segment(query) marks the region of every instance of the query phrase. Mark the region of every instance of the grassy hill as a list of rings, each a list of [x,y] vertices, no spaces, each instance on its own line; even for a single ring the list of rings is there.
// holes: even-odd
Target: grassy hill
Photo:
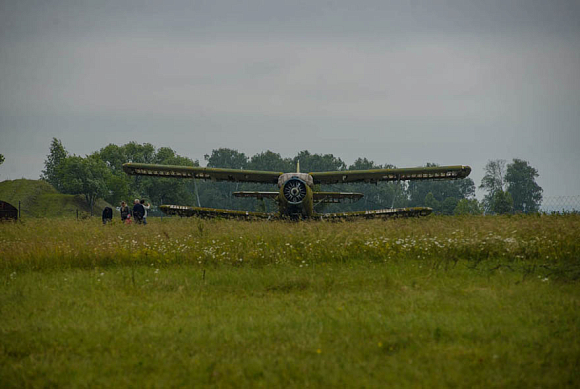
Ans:
[[[19,180],[9,180],[0,182],[0,200],[5,201],[17,208],[20,200],[21,212],[21,218],[40,217],[76,217],[78,209],[79,217],[86,217],[90,215],[90,208],[83,195],[69,195],[59,193],[56,189],[46,182],[41,180],[17,179]],[[94,209],[94,215],[100,216],[102,209],[107,206],[112,206],[100,198],[96,203]]]

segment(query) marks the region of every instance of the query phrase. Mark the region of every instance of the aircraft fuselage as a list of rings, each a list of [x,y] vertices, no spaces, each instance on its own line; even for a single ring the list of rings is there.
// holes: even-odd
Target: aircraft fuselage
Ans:
[[[277,199],[280,216],[296,219],[297,218],[309,218],[313,216],[314,212],[313,208],[314,204],[313,199],[313,179],[308,173],[283,173],[278,180],[279,193]]]

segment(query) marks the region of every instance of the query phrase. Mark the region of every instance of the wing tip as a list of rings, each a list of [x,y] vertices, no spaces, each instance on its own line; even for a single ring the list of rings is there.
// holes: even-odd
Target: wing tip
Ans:
[[[472,170],[472,168],[470,166],[466,165],[462,165],[462,169],[464,173],[464,177],[465,177],[469,176]]]

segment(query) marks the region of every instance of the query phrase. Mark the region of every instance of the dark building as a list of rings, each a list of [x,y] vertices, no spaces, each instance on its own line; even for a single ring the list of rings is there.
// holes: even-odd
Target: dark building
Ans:
[[[2,201],[0,201],[0,220],[14,220],[14,221],[18,219],[18,212],[17,208],[6,202]]]

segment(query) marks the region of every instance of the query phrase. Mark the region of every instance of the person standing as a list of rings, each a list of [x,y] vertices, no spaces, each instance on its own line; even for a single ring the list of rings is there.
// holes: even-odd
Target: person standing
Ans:
[[[104,225],[110,222],[112,222],[113,214],[113,212],[111,208],[109,207],[105,207],[102,213],[102,221]]]
[[[130,210],[125,201],[122,201],[121,204],[120,210],[122,222],[126,222],[125,221],[130,214]]]
[[[145,209],[143,205],[141,204],[139,199],[135,199],[134,201],[133,212],[133,218],[136,224],[142,224],[145,213]]]
[[[151,206],[150,203],[145,204],[145,200],[141,198],[140,203],[144,209],[143,224],[147,225],[147,221],[148,209],[149,211]]]

